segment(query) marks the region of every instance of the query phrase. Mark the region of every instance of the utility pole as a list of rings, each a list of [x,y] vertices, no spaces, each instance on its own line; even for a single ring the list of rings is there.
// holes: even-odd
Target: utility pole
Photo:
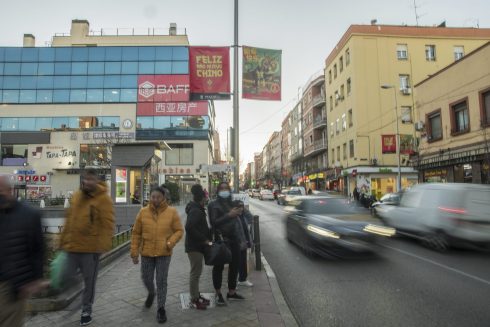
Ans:
[[[234,50],[234,65],[233,88],[233,111],[234,153],[234,158],[235,168],[233,182],[234,191],[237,193],[239,192],[239,173],[240,169],[239,164],[239,117],[239,83],[238,76],[239,72],[238,63],[238,52],[239,48],[238,43],[238,0],[234,0],[234,42],[233,46]]]

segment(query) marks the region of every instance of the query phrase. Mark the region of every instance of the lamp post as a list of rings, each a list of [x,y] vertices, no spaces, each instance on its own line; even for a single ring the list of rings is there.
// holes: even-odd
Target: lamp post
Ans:
[[[399,122],[398,115],[397,93],[396,87],[393,85],[382,85],[381,88],[384,89],[393,89],[394,96],[395,102],[395,108],[396,130],[396,140],[397,168],[398,174],[397,177],[397,192],[401,192],[401,165],[400,144]]]
[[[24,171],[23,170],[24,174],[24,200],[27,200],[27,178],[26,180],[27,174],[27,169],[28,163],[26,162],[23,163]]]

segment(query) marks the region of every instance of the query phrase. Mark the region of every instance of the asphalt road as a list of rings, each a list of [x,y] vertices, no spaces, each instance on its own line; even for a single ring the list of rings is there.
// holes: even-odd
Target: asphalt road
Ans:
[[[490,253],[482,253],[471,251],[455,250],[442,254],[427,249],[408,239],[391,239],[383,243],[381,254],[374,258],[357,260],[331,260],[315,257],[308,257],[296,246],[287,242],[284,209],[274,202],[251,199],[250,208],[253,213],[260,215],[261,241],[261,249],[277,277],[279,284],[292,311],[301,326],[415,326],[419,327],[432,326],[490,326]]]

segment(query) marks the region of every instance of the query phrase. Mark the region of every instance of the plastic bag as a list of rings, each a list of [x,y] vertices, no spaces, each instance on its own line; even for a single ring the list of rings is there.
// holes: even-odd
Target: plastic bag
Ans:
[[[64,251],[60,251],[56,253],[54,260],[50,263],[50,284],[52,288],[58,290],[63,287],[63,275],[66,268],[67,260],[67,253]]]

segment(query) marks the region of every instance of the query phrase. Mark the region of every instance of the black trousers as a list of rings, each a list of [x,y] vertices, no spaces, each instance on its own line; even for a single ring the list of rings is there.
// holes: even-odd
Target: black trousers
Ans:
[[[231,251],[232,257],[232,261],[229,265],[228,276],[228,288],[231,290],[235,290],[237,285],[238,270],[240,262],[240,248],[239,244],[233,243],[227,243]],[[224,267],[224,265],[214,265],[212,272],[213,285],[216,290],[221,290]]]
[[[247,280],[248,274],[248,270],[247,253],[247,249],[240,251],[240,255],[239,272],[238,276],[239,276],[238,280],[241,282],[243,282]]]

